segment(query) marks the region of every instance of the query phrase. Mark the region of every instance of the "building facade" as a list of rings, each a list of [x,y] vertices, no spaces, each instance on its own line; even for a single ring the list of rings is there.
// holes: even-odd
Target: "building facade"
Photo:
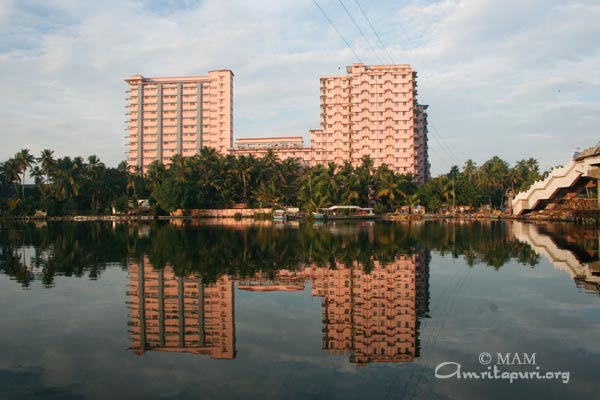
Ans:
[[[296,159],[301,166],[312,166],[316,165],[313,148],[304,146],[304,139],[300,136],[293,136],[291,137],[272,137],[250,138],[240,138],[235,140],[234,148],[229,153],[235,156],[247,156],[251,154],[257,157],[261,157],[271,150],[279,159],[284,160],[290,158]]]
[[[292,157],[302,160],[305,165],[327,164],[331,161],[340,166],[348,160],[355,166],[361,164],[363,157],[369,156],[375,167],[385,164],[397,173],[411,173],[419,183],[430,178],[430,167],[428,155],[427,120],[427,106],[417,103],[417,72],[407,64],[366,66],[361,63],[347,67],[347,74],[342,76],[325,76],[320,79],[321,128],[309,130],[311,146],[300,151],[291,152],[280,147],[271,148],[282,159]],[[255,154],[259,156],[267,151],[256,149],[239,147],[233,150],[234,154]],[[261,139],[250,138],[243,141],[257,141]],[[278,138],[269,138],[269,142],[276,142]]]
[[[204,147],[214,147],[219,154],[248,155],[262,156],[271,150],[281,159],[294,158],[304,166],[325,165],[331,162],[340,165],[347,161],[359,166],[365,156],[370,157],[375,167],[385,164],[396,173],[411,173],[418,183],[430,178],[427,131],[427,106],[417,103],[417,72],[407,64],[367,66],[361,63],[347,67],[347,75],[325,76],[320,79],[320,92],[321,128],[309,130],[310,146],[305,147],[300,136],[284,137],[240,138],[233,144],[233,73],[229,70],[210,71],[207,76],[151,78],[135,75],[125,80],[129,85],[128,94],[128,163],[145,171],[154,160],[167,164],[173,155],[194,156]]]
[[[363,157],[368,156],[373,160],[375,168],[385,163],[397,173],[412,173],[418,181],[422,182],[429,177],[429,168],[427,150],[427,119],[426,106],[419,105],[417,101],[417,73],[408,65],[388,65],[366,66],[362,63],[347,67],[347,76],[326,76],[321,78],[321,131],[313,131],[316,162],[322,164],[332,161],[339,165],[348,159],[355,165],[359,165]]]
[[[128,125],[126,129],[128,141],[127,160],[129,165],[145,171],[150,163],[158,160],[167,165],[173,155],[190,156],[197,154],[203,146],[215,148],[221,155],[226,155],[233,144],[233,73],[229,70],[209,71],[207,76],[148,78],[136,74],[125,80],[129,86],[127,90]]]

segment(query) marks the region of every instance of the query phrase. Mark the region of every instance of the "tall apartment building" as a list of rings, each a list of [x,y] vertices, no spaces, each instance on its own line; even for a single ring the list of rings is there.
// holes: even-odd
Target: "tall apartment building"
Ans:
[[[196,154],[204,147],[214,147],[221,155],[226,155],[233,144],[233,73],[229,70],[209,71],[207,76],[147,78],[137,74],[125,80],[129,85],[128,92],[128,152],[127,159],[130,166],[136,166],[145,171],[150,163],[157,160],[168,165],[173,155],[192,156]]]
[[[374,162],[375,167],[385,163],[393,170],[400,173],[412,173],[418,181],[422,182],[429,178],[429,166],[427,150],[427,106],[419,105],[417,101],[417,73],[407,64],[366,66],[360,63],[347,67],[347,76],[326,76],[321,78],[321,130],[313,130],[311,140],[314,147],[316,163],[325,164],[331,161],[340,164],[347,160],[356,165],[360,164],[362,157],[369,156]]]
[[[309,130],[311,146],[300,149],[291,149],[283,147],[284,143],[276,138],[262,139],[265,143],[276,144],[269,147],[282,159],[292,157],[309,166],[318,164],[327,165],[330,161],[340,165],[349,160],[353,165],[360,165],[364,156],[369,156],[373,161],[375,167],[385,164],[397,173],[411,173],[419,183],[430,178],[430,166],[428,158],[427,127],[427,106],[418,104],[417,99],[417,73],[407,64],[366,66],[362,63],[347,67],[347,75],[339,76],[325,76],[320,79],[321,128]],[[232,149],[232,155],[252,154],[260,156],[266,153],[266,149],[247,147],[247,143],[260,142],[261,138],[237,139],[241,144]]]

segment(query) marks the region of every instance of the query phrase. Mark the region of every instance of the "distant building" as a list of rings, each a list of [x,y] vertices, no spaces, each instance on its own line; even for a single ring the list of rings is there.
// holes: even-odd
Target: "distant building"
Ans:
[[[226,155],[233,144],[233,73],[229,70],[209,71],[207,76],[147,78],[137,74],[125,80],[129,85],[128,92],[128,117],[127,136],[129,140],[127,155],[127,160],[130,166],[136,166],[145,171],[148,165],[157,160],[168,165],[173,155],[194,156],[202,147],[213,147],[221,154]]]
[[[314,166],[315,164],[313,148],[305,147],[301,136],[294,136],[292,137],[274,137],[252,138],[240,138],[235,140],[235,145],[231,152],[232,155],[238,156],[251,154],[258,157],[263,157],[270,149],[282,160],[289,158],[295,158],[302,166]]]
[[[233,74],[230,70],[210,71],[207,76],[151,78],[135,75],[125,80],[129,85],[128,164],[145,170],[155,159],[167,164],[173,155],[194,156],[203,147],[213,147],[221,154],[264,156],[271,149],[280,159],[295,158],[305,166],[324,165],[333,162],[338,165],[349,162],[356,166],[361,164],[363,157],[370,156],[375,167],[386,164],[395,172],[413,174],[416,181],[423,182],[430,177],[427,131],[427,106],[417,103],[417,73],[408,64],[367,66],[361,63],[347,67],[347,75],[321,77],[320,82],[321,128],[310,130],[310,146],[305,147],[300,136],[284,137],[240,138],[233,144],[232,84]]]
[[[339,76],[325,76],[320,79],[321,129],[310,130],[311,146],[292,152],[281,147],[270,147],[282,159],[292,157],[301,158],[306,165],[327,164],[332,161],[339,166],[348,161],[355,165],[360,165],[364,156],[369,156],[373,161],[375,168],[385,163],[395,172],[413,174],[416,181],[423,182],[430,178],[430,166],[428,156],[427,119],[427,106],[418,104],[417,99],[417,73],[410,66],[406,64],[366,66],[361,63],[347,67],[347,75]],[[257,148],[247,148],[242,149],[244,154],[254,153],[259,156],[267,151]],[[262,140],[257,138],[243,139],[248,143]],[[239,155],[242,151],[238,145],[232,152]],[[268,138],[267,142],[276,143],[278,138]]]
[[[427,153],[427,131],[426,106],[420,106],[417,102],[417,74],[408,64],[367,66],[360,64],[354,64],[347,68],[347,76],[326,76],[321,78],[321,131],[314,131],[314,139],[317,163],[325,164],[330,161],[340,164],[347,160],[358,166],[363,156],[369,156],[374,162],[375,167],[385,163],[397,173],[413,173],[418,181],[424,181],[429,175],[429,167]]]

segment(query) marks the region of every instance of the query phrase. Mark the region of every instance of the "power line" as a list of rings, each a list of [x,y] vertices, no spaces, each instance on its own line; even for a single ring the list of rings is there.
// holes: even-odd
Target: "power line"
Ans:
[[[437,130],[433,125],[429,119],[428,121],[428,125],[430,125],[435,133],[436,133],[439,139],[441,144],[445,147],[447,154],[453,159],[457,166],[460,162],[452,150],[447,144]]]
[[[428,145],[428,150],[430,150],[435,153],[435,154],[438,158],[443,159],[442,161],[446,163],[447,162],[450,169],[454,163],[455,162],[446,155],[445,154],[438,151],[437,148],[429,146]]]
[[[343,0],[338,0],[341,5],[344,9],[346,13],[350,18],[367,43],[370,48],[380,63],[381,64],[383,64],[383,62],[375,50],[366,36],[349,11],[342,1]]]
[[[392,62],[392,64],[396,64],[393,58],[387,48],[384,44],[381,38],[375,29],[373,25],[362,8],[358,0],[355,0],[356,3],[363,16],[367,21],[372,30],[376,36],[379,42],[385,51]]]
[[[327,20],[347,46],[352,52],[358,61],[362,64],[363,62],[348,42],[337,28],[333,23],[332,21],[321,7],[316,0],[313,0],[314,4],[316,5]]]

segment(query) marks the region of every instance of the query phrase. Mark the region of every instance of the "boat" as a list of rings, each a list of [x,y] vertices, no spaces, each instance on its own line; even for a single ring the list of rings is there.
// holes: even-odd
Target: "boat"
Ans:
[[[312,213],[315,220],[366,220],[379,218],[373,211],[373,208],[364,208],[356,206],[342,206],[336,205],[328,208],[318,208],[317,211]]]
[[[273,219],[276,220],[280,220],[284,221],[288,219],[287,218],[288,216],[286,211],[281,209],[280,209],[273,211]]]
[[[299,208],[291,207],[287,207],[284,209],[278,209],[273,212],[273,219],[279,221],[299,220],[303,220],[307,217],[304,213],[300,212]]]

